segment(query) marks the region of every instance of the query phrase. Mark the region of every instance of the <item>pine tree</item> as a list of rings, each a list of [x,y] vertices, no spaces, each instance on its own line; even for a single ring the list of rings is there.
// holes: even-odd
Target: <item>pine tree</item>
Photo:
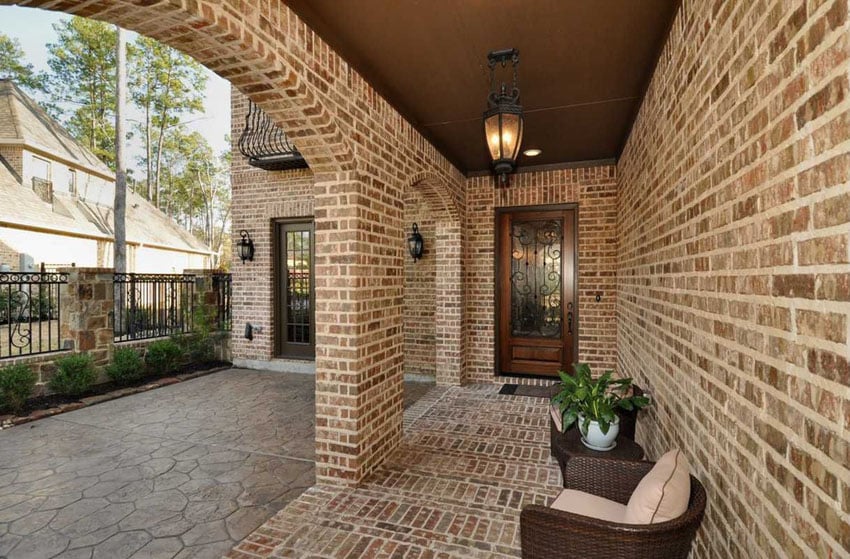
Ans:
[[[48,82],[49,91],[59,105],[64,108],[65,127],[113,170],[115,165],[115,141],[114,118],[116,62],[116,30],[107,24],[83,18],[74,17],[53,26],[57,34],[57,42],[48,44],[50,75]]]

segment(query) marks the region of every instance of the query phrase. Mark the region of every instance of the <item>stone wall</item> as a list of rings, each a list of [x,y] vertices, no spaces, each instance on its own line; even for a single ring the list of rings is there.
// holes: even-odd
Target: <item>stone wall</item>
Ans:
[[[850,85],[847,80],[850,39],[846,0],[794,2],[769,0],[747,2],[684,0],[619,165],[618,333],[619,369],[638,379],[655,397],[656,405],[639,423],[639,438],[653,459],[670,447],[682,447],[709,492],[708,512],[697,541],[695,557],[845,557],[850,555],[850,374],[848,330],[850,315],[850,268],[848,252],[850,221]]]
[[[101,372],[98,382],[109,381],[102,368],[110,363],[115,349],[121,347],[130,347],[138,350],[143,356],[147,346],[166,337],[115,343],[113,324],[114,294],[113,272],[112,268],[66,268],[59,271],[67,275],[67,283],[58,286],[60,303],[58,346],[62,351],[0,359],[0,368],[17,364],[27,364],[38,376],[36,395],[50,393],[46,385],[55,370],[55,362],[58,358],[75,353],[89,353]],[[210,270],[192,270],[196,277],[194,292],[196,304],[215,305],[216,298]],[[214,335],[214,350],[216,359],[226,361],[231,359],[230,333],[217,331]],[[47,339],[48,333],[44,330],[42,334]],[[32,326],[37,333],[38,324]]]
[[[578,203],[579,269],[578,295],[579,307],[579,360],[589,362],[596,371],[613,368],[616,362],[616,255],[617,237],[616,224],[617,178],[615,166],[607,165],[551,171],[522,173],[512,176],[510,187],[497,189],[494,178],[489,176],[468,179],[465,261],[464,280],[468,358],[467,379],[476,382],[540,382],[532,379],[495,378],[494,345],[494,277],[495,208],[572,203]],[[601,292],[601,301],[596,303],[595,296]]]

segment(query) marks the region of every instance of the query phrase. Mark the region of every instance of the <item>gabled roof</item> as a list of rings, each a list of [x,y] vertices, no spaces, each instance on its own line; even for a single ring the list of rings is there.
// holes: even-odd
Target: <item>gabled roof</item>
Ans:
[[[36,103],[24,93],[10,79],[0,79],[0,141],[6,143],[17,142],[49,152],[66,161],[70,161],[103,175],[109,176],[113,172],[86,147],[78,143],[64,128]]]
[[[42,199],[29,184],[25,185],[0,155],[0,224],[108,240],[114,237],[114,213],[113,209],[114,183],[99,181],[85,186],[77,196],[56,192],[51,203]],[[114,176],[113,172],[90,151],[75,140],[66,130],[9,80],[0,79],[0,141],[7,144],[20,144],[21,149],[37,148],[44,153],[52,153],[59,159],[73,162],[108,179]],[[132,191],[127,192],[126,229],[128,242],[187,252],[210,254],[210,249],[146,200]]]
[[[111,241],[114,235],[114,212],[112,207],[93,203],[80,198],[58,193],[54,194],[52,203],[44,201],[30,188],[22,186],[9,169],[0,162],[0,225],[10,225]],[[127,191],[126,233],[128,242],[187,252],[210,254],[210,249],[138,194]]]

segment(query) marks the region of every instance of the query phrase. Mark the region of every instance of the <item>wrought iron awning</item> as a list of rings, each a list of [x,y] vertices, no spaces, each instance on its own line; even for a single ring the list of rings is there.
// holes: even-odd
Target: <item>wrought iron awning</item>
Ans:
[[[250,165],[266,170],[282,170],[308,168],[308,164],[298,150],[291,144],[284,131],[277,127],[267,115],[249,99],[249,109],[246,117],[245,126],[238,142],[239,150],[249,161]]]

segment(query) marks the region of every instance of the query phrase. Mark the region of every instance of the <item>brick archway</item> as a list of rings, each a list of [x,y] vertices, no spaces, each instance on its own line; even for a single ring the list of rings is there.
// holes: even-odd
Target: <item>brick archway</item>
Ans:
[[[435,258],[434,293],[435,373],[437,383],[441,385],[459,385],[463,383],[462,280],[462,242],[460,212],[455,201],[440,178],[430,173],[422,173],[409,184],[408,189],[414,190],[426,204],[429,213],[434,219],[435,233],[433,254]]]
[[[460,218],[465,210],[462,175],[357,73],[288,8],[283,0],[0,0],[0,5],[18,5],[53,10],[109,22],[153,38],[185,52],[227,80],[256,103],[288,133],[312,169],[316,252],[316,478],[319,483],[358,483],[373,470],[400,444],[402,428],[401,272],[401,233],[400,202],[404,188],[433,174],[439,192],[446,193],[451,203],[438,206],[453,217],[443,236],[455,246],[446,281],[451,283],[450,298],[461,301]],[[249,284],[251,274],[271,273],[260,262],[271,253],[269,244],[256,243],[259,257],[238,282],[234,276],[234,290],[253,304],[268,304],[257,299]],[[462,382],[462,311],[459,304],[454,307],[453,345],[446,354],[458,364],[445,382]],[[392,154],[376,146],[393,145]],[[415,182],[403,178],[423,173]]]
[[[354,170],[353,150],[330,112],[317,96],[303,67],[283,47],[287,33],[295,33],[294,27],[303,24],[295,19],[288,10],[278,10],[278,21],[270,21],[264,17],[258,1],[240,1],[190,2],[135,0],[0,0],[0,5],[14,5],[52,10],[111,23],[157,40],[187,54],[228,81],[259,105],[293,140],[317,176],[335,175]]]

